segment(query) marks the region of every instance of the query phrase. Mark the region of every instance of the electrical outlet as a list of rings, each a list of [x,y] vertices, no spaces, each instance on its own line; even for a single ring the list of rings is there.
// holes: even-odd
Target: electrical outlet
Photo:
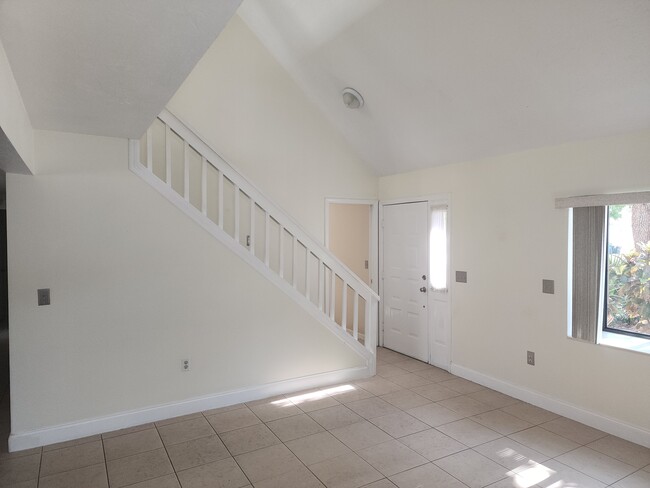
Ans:
[[[188,359],[184,359],[182,360],[181,361],[181,367],[182,371],[190,371],[190,360]]]
[[[527,351],[527,364],[533,366],[535,365],[535,353],[531,351]]]

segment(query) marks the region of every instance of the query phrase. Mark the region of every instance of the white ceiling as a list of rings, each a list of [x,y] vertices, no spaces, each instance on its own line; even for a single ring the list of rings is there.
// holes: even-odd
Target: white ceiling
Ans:
[[[382,175],[442,164],[492,156],[532,148],[650,128],[650,0],[358,0],[245,0],[238,13],[314,102],[349,140],[361,156]],[[366,103],[362,110],[345,109],[339,92],[348,85],[360,91]]]
[[[172,96],[235,12],[242,0],[55,0],[0,0],[0,35],[33,128],[122,137],[139,137]]]

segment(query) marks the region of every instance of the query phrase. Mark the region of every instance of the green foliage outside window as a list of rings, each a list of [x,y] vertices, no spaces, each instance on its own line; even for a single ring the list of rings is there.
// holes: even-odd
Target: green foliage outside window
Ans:
[[[634,250],[621,254],[610,254],[608,261],[608,306],[607,327],[632,332],[650,335],[650,241],[646,243],[638,243]]]

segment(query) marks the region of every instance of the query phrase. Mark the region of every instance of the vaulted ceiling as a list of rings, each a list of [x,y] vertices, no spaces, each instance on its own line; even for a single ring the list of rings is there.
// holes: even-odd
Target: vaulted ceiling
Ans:
[[[238,13],[314,102],[347,138],[360,155],[382,175],[550,145],[650,128],[650,2],[644,0],[275,0],[245,0]],[[349,85],[362,93],[366,103],[360,110],[348,110],[342,102],[340,91]]]
[[[122,137],[139,137],[172,96],[235,12],[242,0],[121,0],[99,1],[61,0],[0,0],[0,36],[33,128]]]

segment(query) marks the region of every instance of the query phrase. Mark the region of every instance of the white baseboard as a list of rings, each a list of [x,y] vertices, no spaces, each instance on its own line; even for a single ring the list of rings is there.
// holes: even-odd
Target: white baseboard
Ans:
[[[513,397],[600,430],[646,447],[650,448],[650,431],[638,426],[635,426],[607,416],[587,410],[583,408],[526,388],[501,380],[460,365],[452,364],[451,373]]]
[[[357,367],[275,382],[259,386],[247,388],[138,409],[101,417],[23,432],[12,433],[9,438],[9,452],[17,451],[85,437],[147,423],[245,402],[266,398],[281,394],[288,393],[366,378],[374,374],[371,367]]]

